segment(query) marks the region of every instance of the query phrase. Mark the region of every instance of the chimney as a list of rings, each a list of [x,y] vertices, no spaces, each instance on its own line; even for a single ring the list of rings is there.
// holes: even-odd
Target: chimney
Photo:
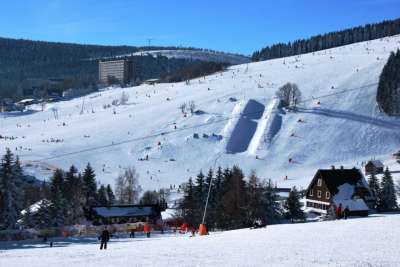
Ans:
[[[341,164],[340,169],[343,170],[344,168],[343,164],[342,166]]]
[[[331,169],[334,170],[335,170],[335,166],[333,165],[331,165]]]

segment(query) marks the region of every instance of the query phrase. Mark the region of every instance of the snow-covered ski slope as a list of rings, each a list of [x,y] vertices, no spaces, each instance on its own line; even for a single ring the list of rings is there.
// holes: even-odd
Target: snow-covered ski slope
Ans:
[[[52,248],[40,242],[28,241],[9,243],[4,242],[0,243],[0,267],[13,267],[28,266],[32,267],[51,266],[95,267],[102,266],[243,266],[302,266],[306,267],[315,266],[381,266],[390,267],[400,266],[400,256],[398,252],[398,245],[400,241],[400,214],[392,215],[380,214],[366,218],[310,223],[273,225],[263,229],[250,230],[246,229],[216,233],[212,233],[208,236],[193,237],[177,234],[154,235],[148,239],[141,235],[133,239],[124,238],[120,239],[111,238],[107,251],[99,251],[98,239],[72,239],[61,241],[56,240]]]
[[[306,186],[317,168],[328,168],[332,165],[352,167],[373,157],[386,161],[390,158],[390,154],[400,149],[400,120],[378,113],[375,98],[379,76],[390,52],[400,47],[400,35],[388,38],[355,44],[309,54],[255,63],[233,66],[228,71],[190,81],[190,86],[183,83],[148,85],[123,89],[117,88],[95,93],[85,97],[63,102],[48,104],[45,111],[29,112],[19,114],[3,114],[0,123],[0,135],[18,137],[13,140],[0,139],[0,152],[9,146],[30,167],[26,169],[43,177],[56,167],[68,168],[72,163],[81,169],[89,162],[93,165],[101,182],[114,184],[114,179],[124,168],[134,165],[140,173],[140,182],[144,188],[155,188],[183,182],[201,170],[220,165],[226,167],[238,163],[248,174],[253,168],[263,178],[272,178],[281,186]],[[296,113],[276,109],[274,97],[276,90],[287,81],[297,83],[304,97]],[[185,117],[178,108],[181,104],[194,101],[199,112]],[[123,91],[129,95],[128,104],[104,109],[105,105],[120,97]],[[137,160],[146,156],[150,157],[148,161]],[[255,112],[242,114],[246,108]],[[51,142],[51,138],[58,139],[63,142]],[[37,169],[35,160],[41,160]],[[283,181],[285,174],[290,179]]]

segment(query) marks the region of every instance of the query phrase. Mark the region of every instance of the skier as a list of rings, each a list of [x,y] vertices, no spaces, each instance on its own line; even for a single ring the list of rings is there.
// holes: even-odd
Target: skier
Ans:
[[[347,205],[343,212],[344,219],[346,219],[346,221],[349,215],[350,211],[348,206]]]
[[[130,238],[135,238],[135,230],[133,229],[131,229],[130,236]]]
[[[336,217],[337,219],[341,219],[342,215],[342,204],[340,203],[338,207],[336,209]]]
[[[109,240],[110,236],[109,231],[108,231],[106,226],[105,225],[104,229],[101,234],[101,243],[100,250],[102,250],[104,246],[104,249],[107,249],[107,243]]]
[[[143,227],[143,230],[147,237],[148,238],[150,238],[151,229],[150,225],[146,222]]]

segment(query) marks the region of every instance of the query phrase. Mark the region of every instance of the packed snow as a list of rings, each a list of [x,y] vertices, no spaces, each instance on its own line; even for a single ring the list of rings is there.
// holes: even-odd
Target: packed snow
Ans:
[[[2,113],[0,120],[0,152],[7,147],[20,156],[27,172],[36,175],[41,179],[47,178],[55,168],[60,167],[65,169],[74,163],[81,171],[89,161],[96,171],[97,177],[102,183],[114,184],[114,179],[126,168],[134,165],[140,175],[139,181],[144,189],[155,189],[185,182],[189,177],[214,166],[228,167],[237,164],[248,174],[253,168],[261,178],[272,178],[279,186],[288,187],[294,185],[306,187],[317,168],[328,168],[332,165],[361,168],[361,163],[373,158],[380,159],[394,171],[400,170],[399,165],[389,157],[400,148],[400,120],[386,116],[378,111],[375,99],[379,75],[391,51],[400,48],[400,35],[377,40],[354,44],[308,54],[254,63],[232,66],[227,71],[181,83],[170,83],[124,88],[111,88],[76,99],[55,103],[50,103],[45,106],[36,105],[21,113]],[[302,93],[303,99],[296,112],[276,108],[275,91],[286,82],[296,82]],[[249,103],[257,104],[259,117],[250,118],[244,111]],[[197,112],[183,114],[178,106],[194,101]],[[254,129],[243,129],[244,139],[234,137],[242,119]],[[127,105],[111,105],[117,103],[124,91],[129,97]]]
[[[23,266],[38,267],[45,266],[72,266],[76,267],[121,266],[307,266],[400,266],[400,256],[398,252],[398,245],[400,241],[400,214],[380,214],[364,218],[308,223],[272,225],[262,229],[245,229],[232,231],[212,233],[207,236],[188,237],[190,235],[167,233],[163,235],[153,234],[151,238],[146,238],[138,233],[136,238],[112,238],[106,251],[99,250],[99,241],[94,238],[74,238],[63,240],[53,239],[54,246],[50,247],[40,241],[0,242],[0,266],[4,267]]]

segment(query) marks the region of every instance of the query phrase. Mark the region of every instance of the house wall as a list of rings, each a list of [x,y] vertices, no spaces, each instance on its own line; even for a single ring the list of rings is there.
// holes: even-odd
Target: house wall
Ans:
[[[331,195],[328,189],[324,180],[321,176],[319,176],[314,179],[310,188],[307,193],[306,199],[307,198],[308,199],[325,202],[330,202],[331,200]],[[318,185],[318,180],[321,179],[321,185]],[[318,192],[321,192],[321,196],[319,198]],[[327,191],[329,194],[328,199],[327,196]]]
[[[378,174],[383,173],[383,171],[384,171],[382,167],[375,167],[375,165],[371,163],[367,163],[365,166],[365,173],[368,175],[373,173]]]
[[[318,176],[314,178],[310,187],[306,194],[306,205],[308,208],[312,208],[317,209],[322,211],[326,211],[329,207],[331,199],[331,194],[325,183],[324,179],[319,175]],[[321,184],[318,183],[319,179],[321,183]]]

